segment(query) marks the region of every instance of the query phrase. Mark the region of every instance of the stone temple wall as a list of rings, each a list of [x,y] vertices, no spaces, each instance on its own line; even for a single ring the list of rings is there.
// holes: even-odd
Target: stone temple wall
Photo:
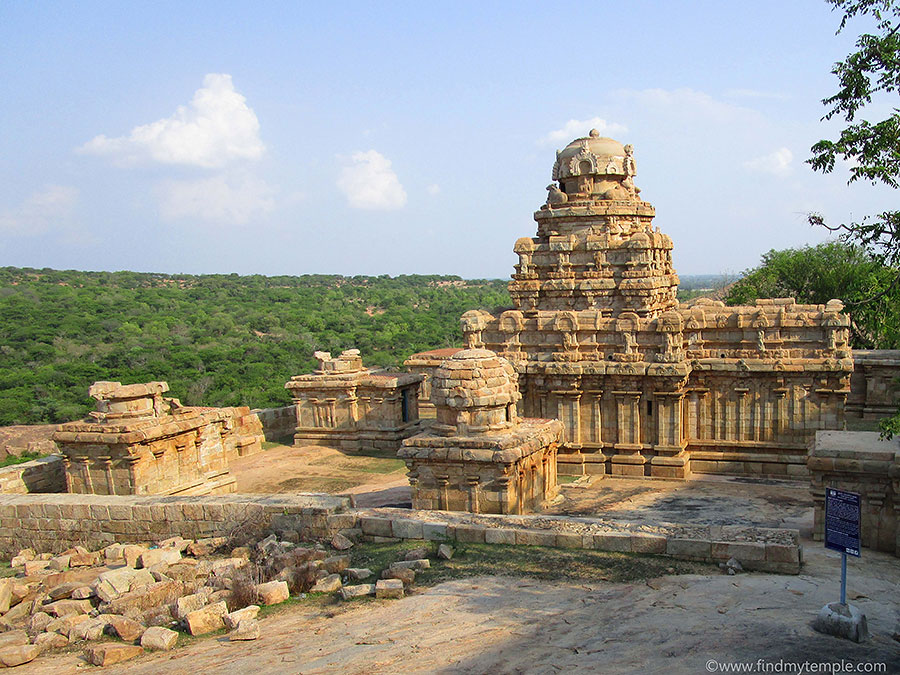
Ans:
[[[265,439],[270,442],[283,441],[293,437],[297,426],[297,405],[291,405],[282,407],[250,410],[255,415],[261,424]]]

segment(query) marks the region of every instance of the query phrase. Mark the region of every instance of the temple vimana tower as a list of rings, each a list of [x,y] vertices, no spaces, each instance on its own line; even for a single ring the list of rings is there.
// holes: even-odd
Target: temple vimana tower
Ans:
[[[654,226],[655,211],[634,183],[636,169],[632,147],[593,132],[557,152],[547,201],[534,215],[537,236],[518,239],[514,249],[520,258],[508,287],[515,307],[496,315],[475,309],[461,317],[467,349],[490,349],[514,365],[521,394],[520,413],[527,418],[557,418],[565,428],[558,456],[559,473],[684,478],[692,472],[806,476],[807,444],[816,429],[841,429],[853,362],[848,343],[849,321],[839,300],[822,305],[799,305],[790,298],[758,301],[754,306],[726,307],[723,303],[703,298],[680,304],[676,297],[679,280],[672,265],[672,239]]]

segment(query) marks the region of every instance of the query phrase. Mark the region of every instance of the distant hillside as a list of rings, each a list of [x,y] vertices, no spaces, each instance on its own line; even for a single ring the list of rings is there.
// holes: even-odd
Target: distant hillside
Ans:
[[[461,344],[459,317],[465,310],[479,308],[490,310],[511,305],[504,280],[466,280],[452,276],[347,277],[319,275],[292,276],[178,275],[37,270],[0,267],[0,425],[50,423],[80,418],[93,406],[86,389],[94,380],[117,380],[127,383],[155,380],[168,380],[172,395],[194,405],[247,405],[262,407],[287,404],[291,400],[282,385],[291,377],[314,368],[313,350],[334,351],[357,346],[369,365],[396,365],[415,351]]]

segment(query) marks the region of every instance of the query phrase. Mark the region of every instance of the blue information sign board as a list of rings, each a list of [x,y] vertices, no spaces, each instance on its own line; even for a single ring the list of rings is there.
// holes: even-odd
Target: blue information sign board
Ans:
[[[860,494],[830,488],[825,489],[825,547],[849,555],[860,557],[860,531],[861,509]]]

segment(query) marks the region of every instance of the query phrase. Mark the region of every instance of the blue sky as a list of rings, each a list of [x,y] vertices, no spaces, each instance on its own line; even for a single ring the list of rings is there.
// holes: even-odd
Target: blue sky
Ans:
[[[514,240],[534,234],[533,212],[544,202],[555,150],[594,127],[635,147],[638,187],[657,210],[656,224],[674,239],[676,269],[683,274],[735,272],[754,265],[766,250],[822,241],[827,233],[808,227],[803,214],[817,210],[834,223],[892,207],[897,198],[890,189],[847,183],[845,166],[826,177],[806,167],[810,145],[839,126],[820,122],[821,100],[836,89],[830,66],[849,52],[860,23],[835,36],[839,18],[825,2],[798,0],[790,2],[628,2],[193,3],[5,2],[0,10],[0,265],[85,269],[202,273],[457,274],[466,277],[505,277],[512,272]]]

